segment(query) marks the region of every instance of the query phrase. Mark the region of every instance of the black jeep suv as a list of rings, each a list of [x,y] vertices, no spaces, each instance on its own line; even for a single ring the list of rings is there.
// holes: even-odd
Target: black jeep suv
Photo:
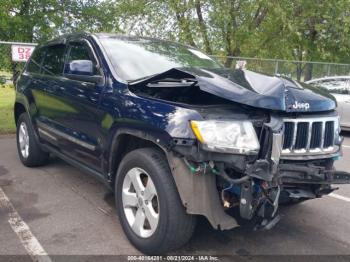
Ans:
[[[265,75],[246,70],[225,68],[195,48],[157,39],[81,33],[64,36],[37,47],[16,83],[15,119],[17,124],[17,143],[19,156],[23,164],[29,167],[43,165],[51,153],[93,175],[114,191],[120,221],[127,237],[140,250],[149,254],[163,253],[185,244],[191,237],[198,214],[206,217],[213,227],[222,230],[231,229],[248,220],[255,221],[257,228],[270,229],[280,218],[278,208],[281,202],[297,202],[322,196],[333,191],[331,184],[349,183],[350,174],[334,170],[333,162],[341,156],[341,142],[339,120],[333,97],[322,90],[282,77]]]

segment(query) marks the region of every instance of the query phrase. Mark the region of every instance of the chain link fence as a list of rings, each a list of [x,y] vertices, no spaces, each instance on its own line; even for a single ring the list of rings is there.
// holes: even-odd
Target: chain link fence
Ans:
[[[233,68],[241,61],[245,61],[246,63],[245,67],[250,70],[264,73],[269,74],[275,75],[277,74],[287,76],[294,79],[299,81],[303,81],[330,76],[339,76],[350,75],[350,64],[327,63],[323,62],[309,62],[288,60],[268,59],[263,59],[244,57],[237,57],[215,56],[211,56],[223,64],[229,67]]]

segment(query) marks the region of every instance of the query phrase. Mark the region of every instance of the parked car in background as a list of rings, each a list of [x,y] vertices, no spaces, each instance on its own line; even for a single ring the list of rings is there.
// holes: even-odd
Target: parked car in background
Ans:
[[[147,254],[163,254],[186,243],[193,233],[197,216],[205,216],[215,229],[226,230],[238,227],[242,221],[253,221],[258,229],[270,229],[280,220],[279,203],[294,202],[321,197],[337,189],[332,184],[350,184],[350,174],[334,170],[334,163],[341,155],[342,141],[334,97],[323,89],[309,86],[284,77],[266,75],[239,68],[235,70],[226,68],[195,48],[168,41],[146,38],[84,33],[63,36],[37,47],[16,83],[16,100],[14,112],[17,129],[17,145],[19,158],[26,167],[44,165],[51,153],[93,175],[114,191],[119,219],[127,237],[138,249]]]
[[[338,111],[340,116],[340,120],[341,128],[344,130],[350,131],[350,76],[336,76],[332,77],[328,77],[315,79],[305,82],[311,86],[315,86],[324,88],[328,90],[336,99],[338,104]]]

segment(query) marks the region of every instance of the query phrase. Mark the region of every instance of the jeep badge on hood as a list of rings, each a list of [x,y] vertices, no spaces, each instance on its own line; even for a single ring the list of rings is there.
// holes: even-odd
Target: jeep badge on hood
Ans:
[[[301,103],[297,101],[294,101],[296,102],[292,105],[293,109],[305,109],[303,110],[308,111],[310,108],[310,104],[308,103]]]

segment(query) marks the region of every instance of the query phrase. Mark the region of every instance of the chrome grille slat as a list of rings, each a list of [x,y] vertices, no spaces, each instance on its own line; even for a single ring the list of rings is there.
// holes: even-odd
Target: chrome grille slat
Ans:
[[[295,145],[297,134],[298,130],[298,126],[295,122],[294,124],[293,131],[293,138],[290,148],[290,150],[293,150]]]
[[[312,153],[326,153],[334,149],[335,137],[335,133],[337,129],[338,119],[337,117],[322,117],[320,118],[304,118],[288,119],[284,119],[284,138],[282,151],[282,155],[294,154],[305,155]]]
[[[310,147],[311,139],[312,135],[313,123],[315,122],[311,121],[310,120],[309,124],[308,132],[307,143],[306,147],[309,151]]]
[[[322,131],[320,147],[323,147],[324,143],[325,131],[325,121],[323,121],[322,124]]]

